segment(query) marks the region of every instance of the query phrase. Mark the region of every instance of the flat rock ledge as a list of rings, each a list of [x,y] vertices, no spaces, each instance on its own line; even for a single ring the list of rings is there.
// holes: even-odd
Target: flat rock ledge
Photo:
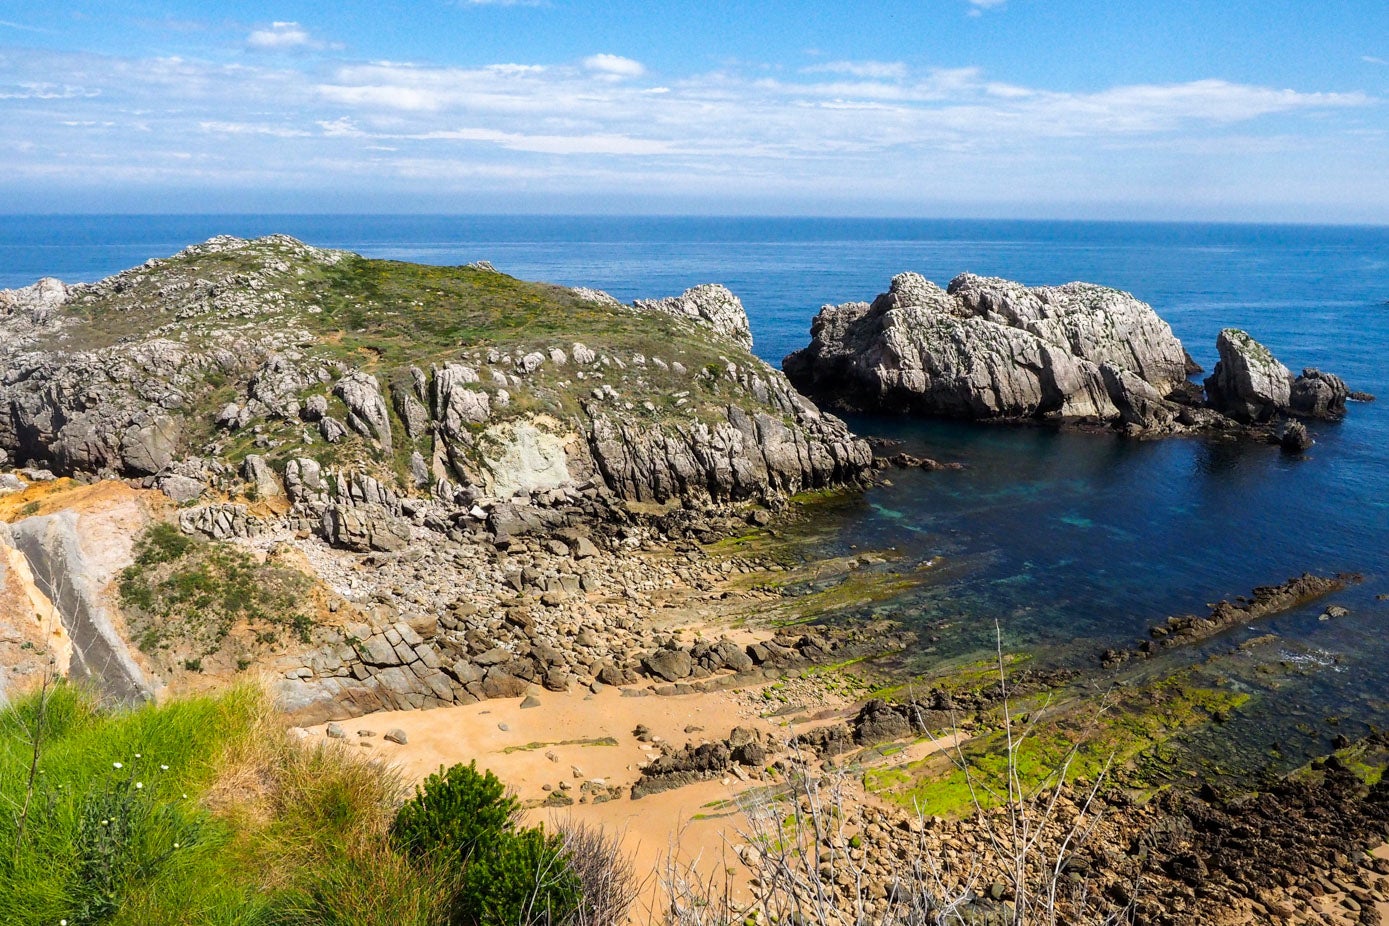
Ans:
[[[1212,605],[1207,616],[1187,615],[1173,616],[1149,629],[1150,639],[1142,642],[1134,650],[1107,650],[1100,659],[1107,666],[1119,665],[1133,658],[1145,658],[1163,649],[1200,643],[1226,631],[1307,603],[1364,581],[1362,575],[1351,573],[1341,573],[1334,576],[1321,576],[1305,573],[1280,584],[1256,587],[1248,597],[1220,601]]]

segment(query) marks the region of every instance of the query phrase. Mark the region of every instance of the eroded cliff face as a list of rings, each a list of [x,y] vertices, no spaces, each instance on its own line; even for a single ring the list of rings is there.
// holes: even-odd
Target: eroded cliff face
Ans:
[[[347,520],[330,509],[359,502],[350,491],[365,478],[380,488],[366,504],[414,496],[467,512],[490,500],[598,488],[620,499],[718,501],[751,498],[853,481],[869,464],[871,452],[840,423],[799,397],[780,373],[752,356],[746,315],[736,297],[722,286],[700,286],[674,298],[623,305],[601,293],[524,283],[484,267],[443,268],[375,261],[274,236],[253,241],[221,237],[90,285],[66,286],[53,279],[0,295],[0,447],[14,460],[47,466],[58,472],[143,478],[186,501],[247,480],[261,493],[282,494],[286,471],[315,469],[322,485],[292,495],[308,515],[341,532]]]

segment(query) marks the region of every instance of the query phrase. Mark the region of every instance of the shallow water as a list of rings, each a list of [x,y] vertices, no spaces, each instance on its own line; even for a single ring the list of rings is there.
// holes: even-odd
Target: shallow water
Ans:
[[[1305,458],[1287,458],[1274,448],[1196,439],[1134,442],[1103,434],[872,418],[851,421],[861,433],[900,439],[909,452],[966,465],[962,472],[893,472],[889,482],[836,509],[824,553],[893,546],[906,564],[944,558],[921,585],[875,608],[924,628],[920,666],[989,650],[996,619],[1010,648],[1028,648],[1056,661],[1092,664],[1098,650],[1141,637],[1148,626],[1171,614],[1202,611],[1208,603],[1304,572],[1364,572],[1367,582],[1329,599],[1352,609],[1349,618],[1319,622],[1320,602],[1211,642],[1200,653],[1208,656],[1270,629],[1280,635],[1286,666],[1274,674],[1254,669],[1254,659],[1223,659],[1218,668],[1257,696],[1200,748],[1215,754],[1236,741],[1247,754],[1290,763],[1323,747],[1336,730],[1389,721],[1389,603],[1376,600],[1389,583],[1389,229],[1079,223],[796,220],[189,216],[8,218],[0,229],[0,286],[23,285],[42,275],[91,280],[220,232],[247,235],[283,231],[320,245],[350,248],[373,256],[448,264],[484,259],[519,277],[602,287],[622,299],[671,294],[701,282],[723,281],[745,301],[760,355],[772,362],[806,342],[811,318],[822,303],[873,298],[899,270],[914,269],[942,284],[961,271],[1015,278],[1034,285],[1086,280],[1126,289],[1155,306],[1202,365],[1213,365],[1215,335],[1222,326],[1244,326],[1290,367],[1320,366],[1387,400],[1353,407],[1345,423],[1311,425],[1317,444]],[[1325,722],[1331,715],[1351,717],[1336,729]]]

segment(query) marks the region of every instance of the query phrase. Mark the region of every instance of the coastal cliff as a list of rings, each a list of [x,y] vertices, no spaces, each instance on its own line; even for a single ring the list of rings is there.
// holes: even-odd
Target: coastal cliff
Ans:
[[[838,420],[820,413],[748,350],[752,340],[740,302],[722,286],[702,286],[675,298],[625,306],[597,292],[523,283],[484,266],[444,268],[375,261],[274,236],[253,241],[223,237],[89,285],[69,287],[49,278],[25,289],[0,293],[0,360],[6,372],[0,387],[0,446],[12,459],[70,473],[223,482],[256,455],[255,479],[281,478],[290,461],[309,460],[337,472],[368,475],[393,494],[429,493],[440,502],[471,508],[475,500],[600,484],[620,498],[643,500],[746,498],[849,482],[868,464],[869,452]]]
[[[113,699],[137,700],[156,690],[216,687],[251,667],[274,671],[279,704],[305,720],[515,696],[531,688],[693,681],[796,664],[828,653],[830,642],[789,637],[679,644],[647,617],[657,596],[705,594],[711,568],[693,544],[679,561],[662,555],[669,547],[742,530],[794,493],[855,483],[873,462],[870,447],[795,391],[784,376],[750,354],[751,333],[740,301],[722,285],[702,285],[675,297],[625,305],[599,291],[526,283],[481,265],[438,267],[372,260],[275,236],[254,240],[220,237],[92,284],[69,286],[52,279],[0,295],[0,453],[20,469],[0,490],[36,596],[52,600],[55,628],[73,639],[71,662]],[[98,534],[115,559],[98,570],[68,547]],[[196,604],[206,596],[238,604],[224,615]],[[146,513],[117,517],[120,505]]]

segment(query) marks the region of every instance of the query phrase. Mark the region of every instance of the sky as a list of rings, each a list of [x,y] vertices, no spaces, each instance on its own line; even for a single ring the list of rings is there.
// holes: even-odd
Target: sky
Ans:
[[[823,215],[1389,223],[1389,3],[1384,0],[930,0],[858,2],[650,2],[567,0],[452,0],[206,3],[187,0],[0,0],[0,212],[354,212]]]

